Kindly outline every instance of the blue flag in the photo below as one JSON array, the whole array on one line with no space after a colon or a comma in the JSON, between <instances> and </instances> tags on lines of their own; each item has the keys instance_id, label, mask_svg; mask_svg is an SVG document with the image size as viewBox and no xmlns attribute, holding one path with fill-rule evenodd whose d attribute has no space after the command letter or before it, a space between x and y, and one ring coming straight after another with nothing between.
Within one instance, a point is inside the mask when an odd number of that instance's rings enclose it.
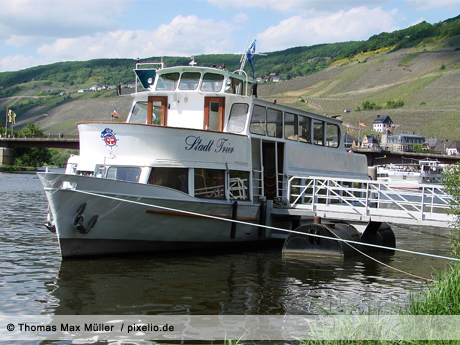
<instances>
[{"instance_id":1,"label":"blue flag","mask_svg":"<svg viewBox=\"0 0 460 345\"><path fill-rule=\"evenodd\" d=\"M255 52L255 39L248 49L246 54L247 56L247 58L251 66L252 72L252 77L254 80L254 74L253 59L253 55Z\"/></svg>"}]
</instances>

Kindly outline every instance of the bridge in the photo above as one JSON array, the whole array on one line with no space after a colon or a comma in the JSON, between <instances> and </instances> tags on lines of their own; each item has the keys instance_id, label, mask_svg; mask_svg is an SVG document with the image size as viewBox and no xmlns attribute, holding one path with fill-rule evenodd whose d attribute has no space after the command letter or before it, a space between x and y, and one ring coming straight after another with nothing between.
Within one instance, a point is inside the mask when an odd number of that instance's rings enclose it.
<instances>
[{"instance_id":1,"label":"bridge","mask_svg":"<svg viewBox=\"0 0 460 345\"><path fill-rule=\"evenodd\" d=\"M428 158L439 161L446 164L454 164L460 161L460 156L449 155L445 155L429 153L401 152L388 151L379 149L357 149L353 148L352 152L366 155L368 163L368 166L382 165L397 164L401 164L403 159L407 161L405 161L406 164L408 159L421 160Z\"/></svg>"},{"instance_id":2,"label":"bridge","mask_svg":"<svg viewBox=\"0 0 460 345\"><path fill-rule=\"evenodd\" d=\"M69 138L49 137L47 138L0 138L0 147L12 148L17 147L39 147L56 148L75 149L79 149L79 138Z\"/></svg>"},{"instance_id":3,"label":"bridge","mask_svg":"<svg viewBox=\"0 0 460 345\"><path fill-rule=\"evenodd\" d=\"M41 147L52 148L75 149L79 150L79 138L50 137L45 138L0 138L0 165L14 165L14 151L13 151L15 147Z\"/></svg>"}]
</instances>

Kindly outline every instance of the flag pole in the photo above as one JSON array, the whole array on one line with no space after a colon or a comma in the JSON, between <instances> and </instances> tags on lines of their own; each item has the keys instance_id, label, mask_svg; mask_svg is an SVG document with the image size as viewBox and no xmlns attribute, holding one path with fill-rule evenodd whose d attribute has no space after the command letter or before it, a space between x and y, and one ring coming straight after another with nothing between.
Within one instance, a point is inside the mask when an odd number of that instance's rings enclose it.
<instances>
[{"instance_id":1,"label":"flag pole","mask_svg":"<svg viewBox=\"0 0 460 345\"><path fill-rule=\"evenodd\" d=\"M7 131L8 115L8 109L9 111L8 107L6 107L6 111L5 126L5 137L7 137Z\"/></svg>"},{"instance_id":2,"label":"flag pole","mask_svg":"<svg viewBox=\"0 0 460 345\"><path fill-rule=\"evenodd\" d=\"M361 121L359 121L358 128L359 128L358 135L358 147L360 147L360 141L359 143L360 139L360 135ZM362 143L361 144L362 146Z\"/></svg>"}]
</instances>

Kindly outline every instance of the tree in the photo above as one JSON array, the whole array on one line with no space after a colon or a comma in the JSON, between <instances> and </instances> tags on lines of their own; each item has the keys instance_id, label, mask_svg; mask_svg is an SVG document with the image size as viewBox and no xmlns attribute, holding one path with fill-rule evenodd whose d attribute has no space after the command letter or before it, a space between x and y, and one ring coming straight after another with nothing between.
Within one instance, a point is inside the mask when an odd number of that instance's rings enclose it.
<instances>
[{"instance_id":1,"label":"tree","mask_svg":"<svg viewBox=\"0 0 460 345\"><path fill-rule=\"evenodd\" d=\"M29 137L42 138L46 137L43 132L36 123L28 123L27 127L23 128L19 133L19 135L23 137L24 136Z\"/></svg>"},{"instance_id":2,"label":"tree","mask_svg":"<svg viewBox=\"0 0 460 345\"><path fill-rule=\"evenodd\" d=\"M52 149L50 150L51 158L51 162L55 165L60 168L65 167L68 159L72 155L78 154L78 150L68 150L56 149Z\"/></svg>"},{"instance_id":3,"label":"tree","mask_svg":"<svg viewBox=\"0 0 460 345\"><path fill-rule=\"evenodd\" d=\"M454 256L460 257L460 163L455 164L451 165L444 171L443 176L443 183L447 192L453 197L450 203L450 207L449 214L454 215L455 220L451 226L456 229L452 233L450 240L452 247Z\"/></svg>"},{"instance_id":4,"label":"tree","mask_svg":"<svg viewBox=\"0 0 460 345\"><path fill-rule=\"evenodd\" d=\"M15 165L22 166L30 166L34 167L41 166L45 163L49 163L51 158L50 152L48 148L30 147L17 147L14 149ZM39 128L39 126L34 123L29 123L26 128L22 129L19 133L20 136L24 136L31 137L41 138L45 137L44 133Z\"/></svg>"},{"instance_id":5,"label":"tree","mask_svg":"<svg viewBox=\"0 0 460 345\"><path fill-rule=\"evenodd\" d=\"M413 151L417 153L421 153L423 152L423 148L421 144L414 144L413 147Z\"/></svg>"}]
</instances>

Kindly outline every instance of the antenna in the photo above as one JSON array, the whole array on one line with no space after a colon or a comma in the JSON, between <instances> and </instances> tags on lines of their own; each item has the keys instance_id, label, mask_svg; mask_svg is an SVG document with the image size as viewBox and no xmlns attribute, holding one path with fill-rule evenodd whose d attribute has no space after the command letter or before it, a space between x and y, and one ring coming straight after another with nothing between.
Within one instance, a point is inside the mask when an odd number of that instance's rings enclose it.
<instances>
[{"instance_id":1,"label":"antenna","mask_svg":"<svg viewBox=\"0 0 460 345\"><path fill-rule=\"evenodd\" d=\"M161 33L161 57L160 61L162 64L163 67L163 40L164 36L163 38L164 34L163 28L162 26Z\"/></svg>"},{"instance_id":2,"label":"antenna","mask_svg":"<svg viewBox=\"0 0 460 345\"><path fill-rule=\"evenodd\" d=\"M246 62L247 60L247 51L248 43L251 33L249 33L247 39L243 52L242 57L241 55L240 61L241 65L240 66L240 70L243 70ZM240 74L242 73L240 72L239 72Z\"/></svg>"}]
</instances>

